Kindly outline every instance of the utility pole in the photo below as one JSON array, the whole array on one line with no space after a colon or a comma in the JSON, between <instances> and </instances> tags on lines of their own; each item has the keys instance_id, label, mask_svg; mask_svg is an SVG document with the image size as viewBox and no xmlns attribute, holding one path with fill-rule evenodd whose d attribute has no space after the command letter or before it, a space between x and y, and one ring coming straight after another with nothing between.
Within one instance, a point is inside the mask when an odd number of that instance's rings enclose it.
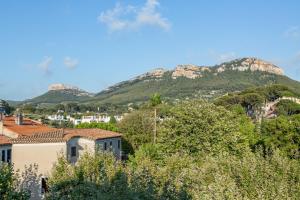
<instances>
[{"instance_id":1,"label":"utility pole","mask_svg":"<svg viewBox=\"0 0 300 200\"><path fill-rule=\"evenodd\" d=\"M157 131L157 127L156 114L157 116L156 111L156 107L154 110L154 145L156 143Z\"/></svg>"}]
</instances>

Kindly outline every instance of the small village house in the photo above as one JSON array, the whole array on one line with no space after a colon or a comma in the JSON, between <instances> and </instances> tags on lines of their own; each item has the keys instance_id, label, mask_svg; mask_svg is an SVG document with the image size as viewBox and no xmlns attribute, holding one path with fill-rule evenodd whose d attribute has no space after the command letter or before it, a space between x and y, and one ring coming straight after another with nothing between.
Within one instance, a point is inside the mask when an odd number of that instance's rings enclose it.
<instances>
[{"instance_id":1,"label":"small village house","mask_svg":"<svg viewBox=\"0 0 300 200\"><path fill-rule=\"evenodd\" d=\"M82 154L86 151L93 153L97 151L110 151L115 155L117 159L121 159L121 134L115 132L98 129L60 129L52 128L29 119L24 119L21 113L15 116L6 116L2 109L0 113L0 157L2 162L13 163L14 165L14 169L23 172L26 166L29 166L35 164L38 166L38 172L41 176L39 182L32 191L32 199L41 199L46 189L46 181L50 174L53 166L57 160L58 156L61 155L65 156L69 162L75 164Z\"/></svg>"}]
</instances>

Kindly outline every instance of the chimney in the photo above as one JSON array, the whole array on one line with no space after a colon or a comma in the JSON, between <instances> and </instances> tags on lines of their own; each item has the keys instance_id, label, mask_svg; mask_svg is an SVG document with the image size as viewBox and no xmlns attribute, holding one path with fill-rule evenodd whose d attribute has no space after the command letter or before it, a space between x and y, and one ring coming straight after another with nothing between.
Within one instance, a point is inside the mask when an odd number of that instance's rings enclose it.
<instances>
[{"instance_id":1,"label":"chimney","mask_svg":"<svg viewBox=\"0 0 300 200\"><path fill-rule=\"evenodd\" d=\"M0 110L0 121L3 121L4 119L4 115Z\"/></svg>"},{"instance_id":2,"label":"chimney","mask_svg":"<svg viewBox=\"0 0 300 200\"><path fill-rule=\"evenodd\" d=\"M0 113L0 135L3 135L3 127L4 115L1 111Z\"/></svg>"},{"instance_id":3,"label":"chimney","mask_svg":"<svg viewBox=\"0 0 300 200\"><path fill-rule=\"evenodd\" d=\"M19 113L16 115L15 122L17 125L22 125L23 123L23 117L22 113Z\"/></svg>"},{"instance_id":4,"label":"chimney","mask_svg":"<svg viewBox=\"0 0 300 200\"><path fill-rule=\"evenodd\" d=\"M3 132L3 121L0 121L0 135L4 135Z\"/></svg>"}]
</instances>

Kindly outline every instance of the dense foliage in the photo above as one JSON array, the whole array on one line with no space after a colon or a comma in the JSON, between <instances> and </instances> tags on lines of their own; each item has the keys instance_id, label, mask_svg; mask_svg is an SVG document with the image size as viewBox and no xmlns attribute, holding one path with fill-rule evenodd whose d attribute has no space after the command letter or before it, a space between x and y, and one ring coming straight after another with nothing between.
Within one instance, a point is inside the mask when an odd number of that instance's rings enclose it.
<instances>
[{"instance_id":1,"label":"dense foliage","mask_svg":"<svg viewBox=\"0 0 300 200\"><path fill-rule=\"evenodd\" d=\"M266 120L262 122L262 127L261 132L262 136L259 144L263 144L264 147L268 149L276 148L280 149L283 154L289 156L287 157L299 159L300 157L300 115L294 115L289 117L283 116L279 116L278 118Z\"/></svg>"},{"instance_id":2,"label":"dense foliage","mask_svg":"<svg viewBox=\"0 0 300 200\"><path fill-rule=\"evenodd\" d=\"M279 115L289 115L300 114L300 104L298 104L290 100L281 100L276 106L276 113Z\"/></svg>"},{"instance_id":3,"label":"dense foliage","mask_svg":"<svg viewBox=\"0 0 300 200\"><path fill-rule=\"evenodd\" d=\"M11 114L14 110L15 109L11 106L10 106L8 102L0 99L0 104L2 108L3 109L4 109L2 112L4 111L6 114Z\"/></svg>"},{"instance_id":4,"label":"dense foliage","mask_svg":"<svg viewBox=\"0 0 300 200\"><path fill-rule=\"evenodd\" d=\"M101 154L93 156L87 154L83 156L77 165L71 165L61 157L54 169L53 176L50 180L50 191L46 199L133 199L147 199L151 200L160 199L297 199L300 194L300 186L299 181L300 171L299 164L295 161L285 158L276 153L268 157L263 157L258 154L247 152L243 158L221 153L217 156L206 156L196 159L190 156L181 154L174 154L169 157L163 157L163 163L156 160L149 154L141 148L125 167L119 162L114 160L113 156L105 154Z\"/></svg>"},{"instance_id":5,"label":"dense foliage","mask_svg":"<svg viewBox=\"0 0 300 200\"><path fill-rule=\"evenodd\" d=\"M188 199L187 193L182 190L173 189L171 192L167 190L172 186L168 183L164 183L169 187L161 188L158 186L163 183L155 182L159 180L154 178L154 174L155 166L149 162L151 160L145 160L144 163L139 163L138 167L124 167L121 162L115 160L114 156L109 154L98 154L95 156L90 155L87 153L81 158L75 166L68 163L64 158L60 158L58 164L54 167L53 175L50 181L51 190L47 196L47 199L109 199L147 199L151 200L156 199L167 199L164 197L170 197L170 199Z\"/></svg>"},{"instance_id":6,"label":"dense foliage","mask_svg":"<svg viewBox=\"0 0 300 200\"><path fill-rule=\"evenodd\" d=\"M272 85L261 87L256 87L247 89L241 92L235 93L231 93L229 94L216 99L215 104L220 105L227 107L237 104L239 104L246 108L253 107L253 108L257 108L267 101L273 101L279 98L284 96L291 97L297 97L300 95L296 93L295 92L295 91L283 85L278 85L274 84Z\"/></svg>"},{"instance_id":7,"label":"dense foliage","mask_svg":"<svg viewBox=\"0 0 300 200\"><path fill-rule=\"evenodd\" d=\"M8 164L2 163L0 163L0 200L25 200L29 199L30 195L31 194L27 191L23 190L18 187L19 183L18 175L14 173L14 170L12 166Z\"/></svg>"},{"instance_id":8,"label":"dense foliage","mask_svg":"<svg viewBox=\"0 0 300 200\"><path fill-rule=\"evenodd\" d=\"M218 107L213 104L202 101L191 101L181 103L174 107L169 113L171 117L165 120L162 124L160 131L160 142L165 150L167 152L174 153L179 152L191 155L198 155L202 156L208 154L216 154L220 152L240 153L245 150L246 146L244 145L246 138L241 133L239 129L239 121L236 115L222 107Z\"/></svg>"},{"instance_id":9,"label":"dense foliage","mask_svg":"<svg viewBox=\"0 0 300 200\"><path fill-rule=\"evenodd\" d=\"M143 199L153 200L208 199L300 199L300 124L299 105L287 100L281 100L276 106L276 112L279 116L273 119L252 120L251 111L258 113L266 101L273 101L283 96L299 96L293 90L281 85L271 85L263 87L254 88L224 96L211 103L201 100L181 101L172 105L162 102L159 94L153 95L148 104L144 104L137 110L131 112L118 124L113 120L109 123L86 123L80 124L75 128L99 128L123 133L122 151L129 154L129 159L125 161L116 160L112 154L97 152L95 156L86 152L75 165L68 162L64 157L60 157L54 168L49 180L49 192L45 199L126 199L130 200ZM68 108L64 104L61 109L72 109L77 106L73 104ZM154 133L157 138L154 142ZM17 191L14 187L13 191Z\"/></svg>"},{"instance_id":10,"label":"dense foliage","mask_svg":"<svg viewBox=\"0 0 300 200\"><path fill-rule=\"evenodd\" d=\"M142 145L147 143L151 143L153 140L154 118L154 113L153 111L148 109L144 109L144 110L135 111L131 113L124 117L124 118L118 125L119 131L124 134L123 135L124 138L129 141L133 149L135 150ZM124 149L128 151L130 149Z\"/></svg>"},{"instance_id":11,"label":"dense foliage","mask_svg":"<svg viewBox=\"0 0 300 200\"><path fill-rule=\"evenodd\" d=\"M230 109L230 107L237 105L241 105L244 109L248 116L250 116L253 118L258 118L261 114L263 106L268 102L273 102L281 97L299 97L299 94L292 89L282 85L273 84L268 86L260 87L256 87L247 89L241 92L233 93L228 94L216 99L214 102L217 105L223 106ZM286 108L291 105L281 105L281 109L277 111L283 113L290 108ZM297 113L297 109L294 104L293 111Z\"/></svg>"},{"instance_id":12,"label":"dense foliage","mask_svg":"<svg viewBox=\"0 0 300 200\"><path fill-rule=\"evenodd\" d=\"M127 131L125 135L130 143L135 147L135 151L125 163L115 160L113 155L100 153L95 155L85 154L76 165L71 165L64 158L60 158L53 171L50 181L50 190L47 199L155 199L272 199L300 199L300 163L294 153L299 149L299 116L295 115L286 120L285 116L279 117L276 122L270 120L262 122L261 135L257 130L256 126L245 114L242 106L233 106L229 110L204 101L189 101L177 104L161 117L162 121L158 125L158 143L154 144L151 139L152 127L151 119L147 124L142 122L152 117L151 109L146 109L135 112L128 116L122 128Z\"/></svg>"},{"instance_id":13,"label":"dense foliage","mask_svg":"<svg viewBox=\"0 0 300 200\"><path fill-rule=\"evenodd\" d=\"M105 130L114 131L118 131L118 128L117 128L115 123L111 123L97 122L93 122L89 123L83 123L76 125L76 128L83 128L81 129L86 128L84 129L89 128L96 128Z\"/></svg>"}]
</instances>

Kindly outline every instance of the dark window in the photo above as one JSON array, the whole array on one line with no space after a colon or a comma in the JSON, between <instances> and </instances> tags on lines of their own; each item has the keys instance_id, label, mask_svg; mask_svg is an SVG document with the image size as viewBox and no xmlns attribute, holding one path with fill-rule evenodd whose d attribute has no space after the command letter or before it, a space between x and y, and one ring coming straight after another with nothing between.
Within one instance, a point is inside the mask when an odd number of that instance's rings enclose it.
<instances>
[{"instance_id":1,"label":"dark window","mask_svg":"<svg viewBox=\"0 0 300 200\"><path fill-rule=\"evenodd\" d=\"M119 141L118 139L118 149L120 149L121 143L120 139Z\"/></svg>"},{"instance_id":2,"label":"dark window","mask_svg":"<svg viewBox=\"0 0 300 200\"><path fill-rule=\"evenodd\" d=\"M42 178L41 181L41 193L44 194L47 192L48 192L48 187L47 182L48 178Z\"/></svg>"},{"instance_id":3,"label":"dark window","mask_svg":"<svg viewBox=\"0 0 300 200\"><path fill-rule=\"evenodd\" d=\"M76 157L76 146L72 146L74 147L71 147L71 157Z\"/></svg>"},{"instance_id":4,"label":"dark window","mask_svg":"<svg viewBox=\"0 0 300 200\"><path fill-rule=\"evenodd\" d=\"M1 161L4 162L5 162L5 150L2 150L2 157Z\"/></svg>"},{"instance_id":5,"label":"dark window","mask_svg":"<svg viewBox=\"0 0 300 200\"><path fill-rule=\"evenodd\" d=\"M8 149L7 152L7 154L6 158L8 163L12 162L11 161L11 149Z\"/></svg>"},{"instance_id":6,"label":"dark window","mask_svg":"<svg viewBox=\"0 0 300 200\"><path fill-rule=\"evenodd\" d=\"M104 142L104 150L107 150L107 144L108 143Z\"/></svg>"},{"instance_id":7,"label":"dark window","mask_svg":"<svg viewBox=\"0 0 300 200\"><path fill-rule=\"evenodd\" d=\"M111 152L113 148L112 147L112 141L109 142L110 147L109 145L109 149Z\"/></svg>"}]
</instances>

